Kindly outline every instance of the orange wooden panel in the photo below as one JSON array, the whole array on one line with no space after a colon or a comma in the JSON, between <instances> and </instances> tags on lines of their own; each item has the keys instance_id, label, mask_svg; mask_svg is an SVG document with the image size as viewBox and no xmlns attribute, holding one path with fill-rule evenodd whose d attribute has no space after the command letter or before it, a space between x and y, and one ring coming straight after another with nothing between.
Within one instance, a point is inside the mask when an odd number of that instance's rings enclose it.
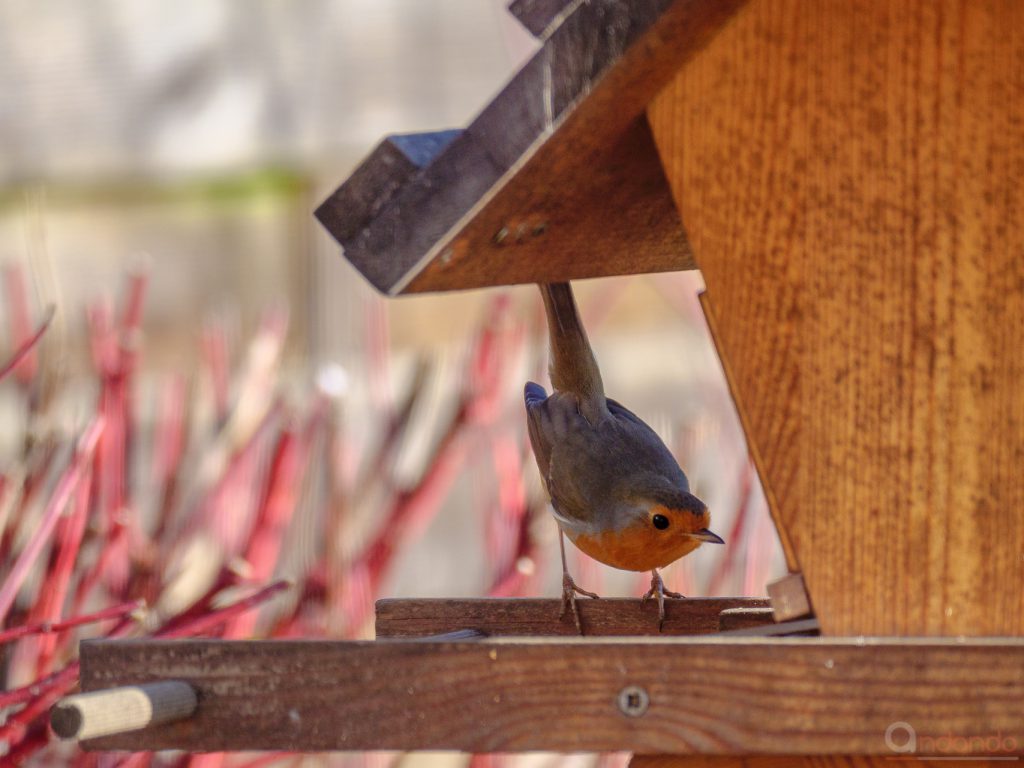
<instances>
[{"instance_id":1,"label":"orange wooden panel","mask_svg":"<svg viewBox=\"0 0 1024 768\"><path fill-rule=\"evenodd\" d=\"M716 317L718 341L791 563L801 569L825 633L1000 635L1024 632L1024 155L1024 4L1014 0L846 3L757 0L744 8L654 101L649 111L653 132Z\"/></svg>"}]
</instances>

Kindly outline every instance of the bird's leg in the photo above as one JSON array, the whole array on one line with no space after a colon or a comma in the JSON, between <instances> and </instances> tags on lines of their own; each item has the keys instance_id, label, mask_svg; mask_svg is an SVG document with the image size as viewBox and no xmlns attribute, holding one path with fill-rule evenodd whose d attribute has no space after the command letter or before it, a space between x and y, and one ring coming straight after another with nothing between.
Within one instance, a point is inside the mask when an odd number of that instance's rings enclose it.
<instances>
[{"instance_id":1,"label":"bird's leg","mask_svg":"<svg viewBox=\"0 0 1024 768\"><path fill-rule=\"evenodd\" d=\"M659 632L663 625L666 614L664 604L664 599L666 596L674 598L684 598L685 596L680 593L665 589L663 581L660 575L656 569L652 569L651 588L642 596L642 603L646 603L651 597L657 597L659 612Z\"/></svg>"},{"instance_id":2,"label":"bird's leg","mask_svg":"<svg viewBox=\"0 0 1024 768\"><path fill-rule=\"evenodd\" d=\"M583 631L576 601L576 592L598 600L599 595L580 588L573 580L568 571L564 542L564 533L559 528L559 535L561 558L563 573L562 607L559 616L560 620L565 614L567 609L571 609L578 632L583 636Z\"/></svg>"}]
</instances>

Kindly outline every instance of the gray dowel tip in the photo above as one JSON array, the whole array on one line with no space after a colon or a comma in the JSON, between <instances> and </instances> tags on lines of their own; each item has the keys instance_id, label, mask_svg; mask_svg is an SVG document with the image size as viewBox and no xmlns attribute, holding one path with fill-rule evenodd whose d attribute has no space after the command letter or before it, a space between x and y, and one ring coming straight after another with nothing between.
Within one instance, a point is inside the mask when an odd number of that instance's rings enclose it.
<instances>
[{"instance_id":1,"label":"gray dowel tip","mask_svg":"<svg viewBox=\"0 0 1024 768\"><path fill-rule=\"evenodd\" d=\"M59 737L83 740L136 730L189 717L195 710L198 702L195 690L188 683L181 681L164 681L140 685L121 687L67 696L51 709L51 727Z\"/></svg>"}]
</instances>

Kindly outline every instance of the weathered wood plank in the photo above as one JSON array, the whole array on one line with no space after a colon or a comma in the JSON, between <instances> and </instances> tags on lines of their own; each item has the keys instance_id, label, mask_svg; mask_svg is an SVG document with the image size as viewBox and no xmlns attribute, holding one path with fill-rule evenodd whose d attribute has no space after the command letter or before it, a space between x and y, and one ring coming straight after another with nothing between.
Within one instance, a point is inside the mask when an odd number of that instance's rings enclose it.
<instances>
[{"instance_id":1,"label":"weathered wood plank","mask_svg":"<svg viewBox=\"0 0 1024 768\"><path fill-rule=\"evenodd\" d=\"M537 38L544 39L551 30L560 15L569 11L577 0L513 0L508 7L510 13L529 31Z\"/></svg>"},{"instance_id":2,"label":"weathered wood plank","mask_svg":"<svg viewBox=\"0 0 1024 768\"><path fill-rule=\"evenodd\" d=\"M416 134L396 135L385 138L358 167L344 184L324 201L316 211L317 218L339 239L352 238L365 228L392 201L399 190L412 179L416 172L430 164L461 132L456 130Z\"/></svg>"},{"instance_id":3,"label":"weathered wood plank","mask_svg":"<svg viewBox=\"0 0 1024 768\"><path fill-rule=\"evenodd\" d=\"M166 679L184 679L199 691L199 709L190 720L87 742L89 749L283 750L452 749L478 752L531 750L733 754L891 754L884 733L895 722L913 723L920 746L926 736L1002 733L1017 739L1014 755L1024 746L1024 639L940 640L704 638L489 640L470 642L385 641L361 642L88 641L82 644L82 688L86 690ZM650 705L638 716L624 715L617 702L625 688L642 689Z\"/></svg>"},{"instance_id":4,"label":"weathered wood plank","mask_svg":"<svg viewBox=\"0 0 1024 768\"><path fill-rule=\"evenodd\" d=\"M514 183L505 184L481 205L435 260L431 261L408 283L407 292L433 291L504 284L553 281L693 268L692 257L645 120L642 116L606 146L583 147L560 144L538 150L536 158L517 171Z\"/></svg>"},{"instance_id":5,"label":"weathered wood plank","mask_svg":"<svg viewBox=\"0 0 1024 768\"><path fill-rule=\"evenodd\" d=\"M908 755L894 755L883 756L827 755L811 756L750 756L746 757L700 756L636 755L630 760L629 768L892 768L894 758L907 758ZM913 765L917 768L949 768L949 759L955 760L955 766L966 768L991 768L993 761L985 758L972 759L955 755L948 757L941 757L931 760L924 757L913 757Z\"/></svg>"},{"instance_id":6,"label":"weathered wood plank","mask_svg":"<svg viewBox=\"0 0 1024 768\"><path fill-rule=\"evenodd\" d=\"M725 609L718 615L718 631L730 631L760 627L775 624L774 611L769 605L762 607L736 607Z\"/></svg>"},{"instance_id":7,"label":"weathered wood plank","mask_svg":"<svg viewBox=\"0 0 1024 768\"><path fill-rule=\"evenodd\" d=\"M1024 4L1012 0L918 3L805 3L792 0L755 0L736 15L655 100L648 115L686 229L715 310L718 342L792 569L801 571L823 632L836 634L1024 635L1024 411L1024 186Z\"/></svg>"},{"instance_id":8,"label":"weathered wood plank","mask_svg":"<svg viewBox=\"0 0 1024 768\"><path fill-rule=\"evenodd\" d=\"M576 636L577 630L570 614L560 618L561 601L557 599L489 599L383 599L376 602L376 633L378 638L420 637L440 634L463 629L473 629L491 636ZM643 605L639 599L602 599L577 602L586 636L658 636L657 606L651 601ZM665 624L661 636L707 634L719 631L719 617L722 611L735 608L770 609L767 598L693 598L683 600L667 599Z\"/></svg>"},{"instance_id":9,"label":"weathered wood plank","mask_svg":"<svg viewBox=\"0 0 1024 768\"><path fill-rule=\"evenodd\" d=\"M357 233L321 215L324 224L344 246L346 256L379 290L389 293L445 290L505 284L692 268L692 260L643 117L646 104L684 61L702 47L742 4L743 0L597 0L574 5L545 41L543 47L471 125L427 166L415 173Z\"/></svg>"}]
</instances>

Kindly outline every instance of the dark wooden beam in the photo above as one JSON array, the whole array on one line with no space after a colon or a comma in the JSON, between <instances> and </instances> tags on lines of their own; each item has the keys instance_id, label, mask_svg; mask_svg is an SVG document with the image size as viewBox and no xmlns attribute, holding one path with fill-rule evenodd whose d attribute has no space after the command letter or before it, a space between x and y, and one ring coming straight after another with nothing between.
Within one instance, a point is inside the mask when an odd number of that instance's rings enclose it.
<instances>
[{"instance_id":1,"label":"dark wooden beam","mask_svg":"<svg viewBox=\"0 0 1024 768\"><path fill-rule=\"evenodd\" d=\"M571 615L560 617L561 602L557 599L384 599L376 602L376 633L378 638L422 637L466 629L476 630L491 636L575 636L577 631ZM764 598L695 598L682 600L666 599L666 617L662 633L658 631L657 606L652 600L643 605L639 599L601 599L597 600L579 600L578 604L585 634L589 636L658 636L710 634L719 631L721 613L730 609L768 610L767 619L762 612L759 623L772 623L768 600ZM753 626L757 621L749 619L728 628Z\"/></svg>"},{"instance_id":2,"label":"dark wooden beam","mask_svg":"<svg viewBox=\"0 0 1024 768\"><path fill-rule=\"evenodd\" d=\"M572 9L578 0L515 0L508 5L509 12L532 34L541 40L547 37L559 21L559 16Z\"/></svg>"},{"instance_id":3,"label":"dark wooden beam","mask_svg":"<svg viewBox=\"0 0 1024 768\"><path fill-rule=\"evenodd\" d=\"M420 170L428 165L461 134L459 129L417 134L395 135L386 137L359 166L345 183L321 204L316 214L323 224L340 239L352 238L369 225L394 198L397 193Z\"/></svg>"},{"instance_id":4,"label":"dark wooden beam","mask_svg":"<svg viewBox=\"0 0 1024 768\"><path fill-rule=\"evenodd\" d=\"M570 6L537 53L472 123L430 161L392 189L393 174L374 171L374 156L317 211L318 218L344 247L345 256L377 289L390 294L694 268L693 261L643 115L647 104L685 61L705 44L744 2L739 0L595 0ZM365 178L382 177L389 190L383 195L365 189ZM353 184L362 187L361 196L346 189ZM337 204L341 199L356 201L351 207Z\"/></svg>"},{"instance_id":5,"label":"dark wooden beam","mask_svg":"<svg viewBox=\"0 0 1024 768\"><path fill-rule=\"evenodd\" d=\"M1013 739L1012 755L1024 752L1024 639L987 639L963 642L957 639L799 638L701 638L490 640L455 642L396 640L369 642L286 641L281 642L173 641L86 641L81 646L83 691L168 679L185 680L197 689L200 704L192 719L86 742L90 750L283 750L450 749L474 752L543 750L566 751L627 751L672 754L892 754L885 733L896 723L913 724L920 754L937 753L939 737L999 734ZM967 742L974 754L988 750L985 740Z\"/></svg>"}]
</instances>

